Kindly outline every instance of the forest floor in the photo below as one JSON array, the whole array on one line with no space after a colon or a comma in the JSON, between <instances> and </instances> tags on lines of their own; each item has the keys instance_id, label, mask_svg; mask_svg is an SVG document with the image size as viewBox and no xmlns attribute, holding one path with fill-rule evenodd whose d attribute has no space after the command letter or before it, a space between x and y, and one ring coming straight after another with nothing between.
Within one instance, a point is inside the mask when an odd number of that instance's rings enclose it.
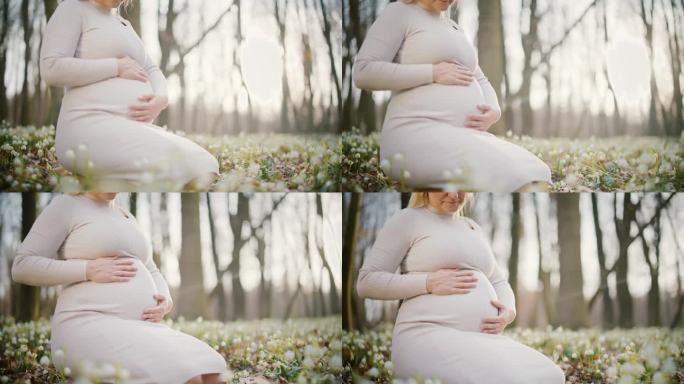
<instances>
[{"instance_id":1,"label":"forest floor","mask_svg":"<svg viewBox=\"0 0 684 384\"><path fill-rule=\"evenodd\" d=\"M606 139L593 138L585 139L537 139L507 135L505 139L522 146L538 156L551 168L553 181L551 192L622 191L675 191L684 190L684 134L681 140L649 137L622 137ZM366 136L355 132L343 134L341 185L345 191L378 191L407 190L406 186L400 182L393 182L384 175L382 167L391 166L391 163L379 164L378 142L379 136L375 134ZM454 189L458 189L459 181L454 180Z\"/></svg>"},{"instance_id":2,"label":"forest floor","mask_svg":"<svg viewBox=\"0 0 684 384\"><path fill-rule=\"evenodd\" d=\"M208 150L219 160L221 177L214 188L217 191L334 191L340 189L338 184L340 164L339 151L339 137L332 135L243 134L218 136L202 135L188 135L188 137ZM76 191L89 188L87 180L74 178L57 163L54 152L54 127L9 127L2 125L0 129L0 190L23 191ZM151 184L142 189L163 190L164 186Z\"/></svg>"},{"instance_id":3,"label":"forest floor","mask_svg":"<svg viewBox=\"0 0 684 384\"><path fill-rule=\"evenodd\" d=\"M265 320L233 322L166 320L169 326L199 338L221 353L227 363L225 377L229 383L275 383L284 382L329 383L341 381L343 376L341 320L338 316L318 319L294 319L284 322L276 320ZM113 372L120 378L119 382L124 383L129 373L113 364L95 365L77 372L54 369L53 358L63 358L50 355L50 323L46 320L24 323L16 323L10 318L0 318L0 343L4 352L0 356L0 383L29 382L35 384L77 382L88 382L97 383L104 372Z\"/></svg>"},{"instance_id":4,"label":"forest floor","mask_svg":"<svg viewBox=\"0 0 684 384\"><path fill-rule=\"evenodd\" d=\"M673 330L661 328L638 328L627 330L615 330L603 331L596 329L573 331L560 328L554 329L536 330L515 328L505 332L506 335L543 353L550 358L565 372L567 383L646 383L663 384L684 382L684 330L680 328ZM345 333L343 340L343 354L353 368L352 374L356 381L370 380L377 383L393 383L392 372L393 367L390 357L390 348L392 335L392 324L383 324L371 331ZM402 383L396 379L394 383Z\"/></svg>"}]
</instances>

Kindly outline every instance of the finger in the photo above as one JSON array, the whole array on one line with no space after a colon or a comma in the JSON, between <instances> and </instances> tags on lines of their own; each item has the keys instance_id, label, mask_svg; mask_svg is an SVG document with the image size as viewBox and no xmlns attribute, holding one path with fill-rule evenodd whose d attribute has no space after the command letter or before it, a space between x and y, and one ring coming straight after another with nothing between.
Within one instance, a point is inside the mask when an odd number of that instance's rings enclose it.
<instances>
[{"instance_id":1,"label":"finger","mask_svg":"<svg viewBox=\"0 0 684 384\"><path fill-rule=\"evenodd\" d=\"M484 115L476 115L470 114L472 115L467 115L467 120L474 121L484 121L485 117Z\"/></svg>"},{"instance_id":2,"label":"finger","mask_svg":"<svg viewBox=\"0 0 684 384\"><path fill-rule=\"evenodd\" d=\"M130 281L130 278L126 277L116 277L116 276L111 278L110 282L126 282Z\"/></svg>"},{"instance_id":3,"label":"finger","mask_svg":"<svg viewBox=\"0 0 684 384\"><path fill-rule=\"evenodd\" d=\"M150 101L154 96L155 95L147 94L145 95L143 95L138 98L141 101Z\"/></svg>"},{"instance_id":4,"label":"finger","mask_svg":"<svg viewBox=\"0 0 684 384\"><path fill-rule=\"evenodd\" d=\"M486 318L482 320L482 323L485 324L503 324L503 319L498 317L494 318Z\"/></svg>"},{"instance_id":5,"label":"finger","mask_svg":"<svg viewBox=\"0 0 684 384\"><path fill-rule=\"evenodd\" d=\"M457 277L460 276L467 277L475 275L473 274L475 273L470 270L461 270L453 272L453 275Z\"/></svg>"},{"instance_id":6,"label":"finger","mask_svg":"<svg viewBox=\"0 0 684 384\"><path fill-rule=\"evenodd\" d=\"M484 114L492 109L491 106L482 104L480 105L478 105L477 108L481 110Z\"/></svg>"},{"instance_id":7,"label":"finger","mask_svg":"<svg viewBox=\"0 0 684 384\"><path fill-rule=\"evenodd\" d=\"M505 306L500 302L496 300L491 300L491 304L495 307L499 309L505 309Z\"/></svg>"},{"instance_id":8,"label":"finger","mask_svg":"<svg viewBox=\"0 0 684 384\"><path fill-rule=\"evenodd\" d=\"M160 294L154 294L153 297L154 298L157 300L162 301L166 301L166 297L164 295Z\"/></svg>"},{"instance_id":9,"label":"finger","mask_svg":"<svg viewBox=\"0 0 684 384\"><path fill-rule=\"evenodd\" d=\"M134 263L134 261L128 258L124 259L116 260L114 263L114 265L126 266L135 264Z\"/></svg>"},{"instance_id":10,"label":"finger","mask_svg":"<svg viewBox=\"0 0 684 384\"><path fill-rule=\"evenodd\" d=\"M454 288L462 289L471 290L477 287L476 286L475 284L457 284L453 286L455 287Z\"/></svg>"},{"instance_id":11,"label":"finger","mask_svg":"<svg viewBox=\"0 0 684 384\"><path fill-rule=\"evenodd\" d=\"M151 106L147 103L139 103L137 104L133 104L129 106L129 111L145 111L149 109L150 107Z\"/></svg>"},{"instance_id":12,"label":"finger","mask_svg":"<svg viewBox=\"0 0 684 384\"><path fill-rule=\"evenodd\" d=\"M147 122L151 120L148 115L146 115L144 116L132 118L133 120L141 122Z\"/></svg>"},{"instance_id":13,"label":"finger","mask_svg":"<svg viewBox=\"0 0 684 384\"><path fill-rule=\"evenodd\" d=\"M455 288L451 290L451 294L467 294L471 291L469 289L465 289Z\"/></svg>"},{"instance_id":14,"label":"finger","mask_svg":"<svg viewBox=\"0 0 684 384\"><path fill-rule=\"evenodd\" d=\"M128 115L131 118L137 119L141 119L145 118L149 116L147 112L142 111L139 111L135 112L129 112Z\"/></svg>"}]
</instances>

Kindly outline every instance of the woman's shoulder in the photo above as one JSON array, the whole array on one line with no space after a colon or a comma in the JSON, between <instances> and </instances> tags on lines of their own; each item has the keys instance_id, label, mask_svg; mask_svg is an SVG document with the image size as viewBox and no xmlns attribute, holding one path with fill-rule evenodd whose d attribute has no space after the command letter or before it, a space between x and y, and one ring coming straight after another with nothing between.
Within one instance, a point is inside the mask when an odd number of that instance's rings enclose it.
<instances>
[{"instance_id":1,"label":"woman's shoulder","mask_svg":"<svg viewBox=\"0 0 684 384\"><path fill-rule=\"evenodd\" d=\"M394 16L399 17L402 15L407 15L414 9L414 5L405 3L401 1L397 1L395 2L389 3L385 6L381 12L383 16Z\"/></svg>"}]
</instances>

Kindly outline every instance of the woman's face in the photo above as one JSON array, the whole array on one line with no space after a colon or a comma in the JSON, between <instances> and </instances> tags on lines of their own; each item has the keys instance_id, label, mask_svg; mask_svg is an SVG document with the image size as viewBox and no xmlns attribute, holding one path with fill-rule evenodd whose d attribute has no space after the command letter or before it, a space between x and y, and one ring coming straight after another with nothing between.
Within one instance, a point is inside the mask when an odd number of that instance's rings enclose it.
<instances>
[{"instance_id":1,"label":"woman's face","mask_svg":"<svg viewBox=\"0 0 684 384\"><path fill-rule=\"evenodd\" d=\"M437 210L442 213L455 213L462 207L465 202L467 196L467 192L430 192L428 195L428 201L429 205Z\"/></svg>"},{"instance_id":2,"label":"woman's face","mask_svg":"<svg viewBox=\"0 0 684 384\"><path fill-rule=\"evenodd\" d=\"M456 0L419 0L420 3L427 9L434 12L443 12L447 10L452 4L456 2Z\"/></svg>"},{"instance_id":3,"label":"woman's face","mask_svg":"<svg viewBox=\"0 0 684 384\"><path fill-rule=\"evenodd\" d=\"M124 1L125 0L91 0L99 5L104 8L116 8L120 6Z\"/></svg>"}]
</instances>

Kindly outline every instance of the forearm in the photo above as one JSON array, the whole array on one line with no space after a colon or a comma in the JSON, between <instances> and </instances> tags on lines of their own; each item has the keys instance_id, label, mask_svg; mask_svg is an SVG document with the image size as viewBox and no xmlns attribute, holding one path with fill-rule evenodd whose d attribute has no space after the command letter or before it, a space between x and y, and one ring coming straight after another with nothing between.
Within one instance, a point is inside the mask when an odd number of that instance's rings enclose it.
<instances>
[{"instance_id":1,"label":"forearm","mask_svg":"<svg viewBox=\"0 0 684 384\"><path fill-rule=\"evenodd\" d=\"M357 292L360 297L365 298L381 300L395 300L406 299L428 293L426 285L427 281L427 273L417 273L405 274L393 273L362 268L359 273L359 277L357 283Z\"/></svg>"},{"instance_id":2,"label":"forearm","mask_svg":"<svg viewBox=\"0 0 684 384\"><path fill-rule=\"evenodd\" d=\"M74 87L87 85L118 76L118 67L117 60L113 58L101 59L84 59L72 57L61 57L49 56L47 57L42 57L40 62L41 72L41 76L48 85L58 87Z\"/></svg>"},{"instance_id":3,"label":"forearm","mask_svg":"<svg viewBox=\"0 0 684 384\"><path fill-rule=\"evenodd\" d=\"M497 112L499 117L501 116L501 109L496 92L492 85L479 67L478 68L475 73L475 77L479 84L482 90L483 96L486 104L492 108L493 110Z\"/></svg>"},{"instance_id":4,"label":"forearm","mask_svg":"<svg viewBox=\"0 0 684 384\"><path fill-rule=\"evenodd\" d=\"M433 68L432 64L402 64L372 60L373 59L358 58L354 66L353 78L356 86L361 89L375 91L383 90L400 91L423 85L431 84L433 81Z\"/></svg>"},{"instance_id":5,"label":"forearm","mask_svg":"<svg viewBox=\"0 0 684 384\"><path fill-rule=\"evenodd\" d=\"M56 260L41 256L25 255L17 255L14 259L11 272L13 280L16 282L34 286L47 286L63 284L69 284L88 280L86 279L87 260L78 260L74 259L66 260Z\"/></svg>"},{"instance_id":6,"label":"forearm","mask_svg":"<svg viewBox=\"0 0 684 384\"><path fill-rule=\"evenodd\" d=\"M496 293L499 301L503 304L509 309L516 313L516 302L514 294L512 289L510 285L507 281L500 281L493 284Z\"/></svg>"}]
</instances>

